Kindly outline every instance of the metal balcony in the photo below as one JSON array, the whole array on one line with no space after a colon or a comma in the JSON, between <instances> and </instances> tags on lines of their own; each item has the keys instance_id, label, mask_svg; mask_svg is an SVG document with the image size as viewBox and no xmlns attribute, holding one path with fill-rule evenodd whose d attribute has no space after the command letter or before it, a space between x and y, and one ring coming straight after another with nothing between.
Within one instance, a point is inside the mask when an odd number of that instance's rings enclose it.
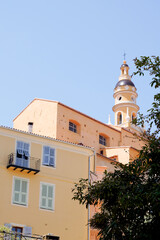
<instances>
[{"instance_id":1,"label":"metal balcony","mask_svg":"<svg viewBox=\"0 0 160 240\"><path fill-rule=\"evenodd\" d=\"M10 168L14 169L12 170L20 169L20 172L22 172L24 171L29 174L29 173L34 172L32 173L37 174L40 170L40 159L29 156L21 155L15 153L11 153L8 157L7 169Z\"/></svg>"}]
</instances>

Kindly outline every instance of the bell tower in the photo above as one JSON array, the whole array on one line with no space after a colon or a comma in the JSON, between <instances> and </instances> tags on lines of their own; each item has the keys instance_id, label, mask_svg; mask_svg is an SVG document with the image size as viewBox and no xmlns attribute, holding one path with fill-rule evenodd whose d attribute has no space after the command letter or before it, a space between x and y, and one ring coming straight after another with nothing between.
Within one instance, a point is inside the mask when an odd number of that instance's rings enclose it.
<instances>
[{"instance_id":1,"label":"bell tower","mask_svg":"<svg viewBox=\"0 0 160 240\"><path fill-rule=\"evenodd\" d=\"M137 90L134 84L131 80L131 76L129 74L129 67L126 62L125 59L122 64L120 69L121 71L121 75L119 76L119 80L116 85L114 90L114 94L113 96L115 100L115 104L112 109L114 111L115 115L115 124L116 126L125 127L132 127L132 121L137 115L138 109L139 111L139 107L136 103L136 100L138 95L136 91Z\"/></svg>"}]
</instances>

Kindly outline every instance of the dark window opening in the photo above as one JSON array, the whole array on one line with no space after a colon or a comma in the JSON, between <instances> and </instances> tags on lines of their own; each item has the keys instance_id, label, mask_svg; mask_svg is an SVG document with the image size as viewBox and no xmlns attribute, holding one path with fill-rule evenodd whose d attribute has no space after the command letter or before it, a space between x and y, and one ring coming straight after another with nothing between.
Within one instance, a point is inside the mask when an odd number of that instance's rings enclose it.
<instances>
[{"instance_id":1,"label":"dark window opening","mask_svg":"<svg viewBox=\"0 0 160 240\"><path fill-rule=\"evenodd\" d=\"M19 227L12 227L12 230L15 234L15 240L21 240L22 238L22 236L23 228Z\"/></svg>"},{"instance_id":2,"label":"dark window opening","mask_svg":"<svg viewBox=\"0 0 160 240\"><path fill-rule=\"evenodd\" d=\"M103 155L103 150L102 151L101 149L100 154Z\"/></svg>"},{"instance_id":3,"label":"dark window opening","mask_svg":"<svg viewBox=\"0 0 160 240\"><path fill-rule=\"evenodd\" d=\"M105 146L106 146L106 138L104 136L100 135L99 136L99 143Z\"/></svg>"},{"instance_id":4,"label":"dark window opening","mask_svg":"<svg viewBox=\"0 0 160 240\"><path fill-rule=\"evenodd\" d=\"M117 118L117 122L118 126L120 124L122 124L122 114L120 113L118 113Z\"/></svg>"},{"instance_id":5,"label":"dark window opening","mask_svg":"<svg viewBox=\"0 0 160 240\"><path fill-rule=\"evenodd\" d=\"M69 130L73 132L77 133L77 125L72 122L69 122Z\"/></svg>"}]
</instances>

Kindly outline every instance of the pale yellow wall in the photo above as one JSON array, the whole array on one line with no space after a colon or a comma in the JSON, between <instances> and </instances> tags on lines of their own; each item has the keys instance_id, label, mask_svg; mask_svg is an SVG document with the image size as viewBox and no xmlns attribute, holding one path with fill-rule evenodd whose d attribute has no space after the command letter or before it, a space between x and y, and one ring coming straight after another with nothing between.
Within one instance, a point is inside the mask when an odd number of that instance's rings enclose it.
<instances>
[{"instance_id":1,"label":"pale yellow wall","mask_svg":"<svg viewBox=\"0 0 160 240\"><path fill-rule=\"evenodd\" d=\"M47 136L54 137L56 138L57 118L57 102L38 99L34 99L27 107L27 108L23 111L14 119L13 123L13 127L21 130L28 131L28 122L33 122L33 133L34 133Z\"/></svg>"},{"instance_id":2,"label":"pale yellow wall","mask_svg":"<svg viewBox=\"0 0 160 240\"><path fill-rule=\"evenodd\" d=\"M107 157L101 156L97 156L96 161L96 166L101 167L106 167L106 170L109 172L113 172L114 170L114 166L113 161L112 161L108 159L105 158Z\"/></svg>"},{"instance_id":3,"label":"pale yellow wall","mask_svg":"<svg viewBox=\"0 0 160 240\"><path fill-rule=\"evenodd\" d=\"M104 134L104 135L109 137L108 145L111 146L118 146L120 143L120 132L113 129L109 127L91 119L81 114L63 106L59 104L58 107L57 131L57 138L69 141L78 143L82 143L87 146L94 147L97 152L99 152L101 147L103 147L103 145L99 144L99 134ZM74 120L80 124L80 130L77 134L69 130L69 120Z\"/></svg>"},{"instance_id":4,"label":"pale yellow wall","mask_svg":"<svg viewBox=\"0 0 160 240\"><path fill-rule=\"evenodd\" d=\"M41 234L54 233L52 234L60 236L60 239L64 240L77 239L75 240L87 239L87 211L84 205L83 207L79 203L72 200L73 194L71 191L75 182L78 182L79 178L88 178L88 156L94 153L90 150L83 147L74 146L66 143L56 142L52 140L18 132L8 129L0 128L0 190L1 194L0 203L0 225L7 223L13 223L13 225L23 225L32 227L32 233ZM35 175L32 173L28 174L19 170L14 171L6 168L9 153L15 152L16 140L21 140L30 143L31 151L31 156L42 159L42 149L43 145L48 145L56 148L56 168L41 166L39 173ZM12 190L13 178L14 176L24 178L29 180L29 194L28 207L12 204ZM55 210L51 211L39 209L40 182L55 184ZM93 172L93 163L91 164L91 169ZM93 162L93 157L91 160Z\"/></svg>"},{"instance_id":5,"label":"pale yellow wall","mask_svg":"<svg viewBox=\"0 0 160 240\"><path fill-rule=\"evenodd\" d=\"M129 147L121 147L117 148L106 148L105 153L107 157L110 157L118 155L118 161L124 164L130 163L129 162L129 158L130 160L129 153Z\"/></svg>"}]
</instances>

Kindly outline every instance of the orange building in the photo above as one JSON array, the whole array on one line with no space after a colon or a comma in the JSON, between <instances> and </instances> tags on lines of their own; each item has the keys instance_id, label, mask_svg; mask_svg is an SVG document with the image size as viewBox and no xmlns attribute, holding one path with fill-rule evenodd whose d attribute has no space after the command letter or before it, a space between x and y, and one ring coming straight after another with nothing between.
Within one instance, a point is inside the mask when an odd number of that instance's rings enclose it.
<instances>
[{"instance_id":1,"label":"orange building","mask_svg":"<svg viewBox=\"0 0 160 240\"><path fill-rule=\"evenodd\" d=\"M24 131L30 131L33 133L39 134L75 143L81 145L93 147L97 153L96 162L96 166L107 166L108 169L111 170L110 162L115 160L124 163L129 163L129 161L133 160L138 153L138 150L142 148L142 143L132 134L135 132L140 133L141 129L132 124L132 120L136 117L139 107L136 103L136 99L138 95L136 91L136 88L129 75L129 68L125 60L121 67L121 74L114 90L115 105L113 106L113 110L115 113L115 125L103 123L72 108L56 101L40 99L34 99L14 120L14 128L23 130Z\"/></svg>"}]
</instances>

